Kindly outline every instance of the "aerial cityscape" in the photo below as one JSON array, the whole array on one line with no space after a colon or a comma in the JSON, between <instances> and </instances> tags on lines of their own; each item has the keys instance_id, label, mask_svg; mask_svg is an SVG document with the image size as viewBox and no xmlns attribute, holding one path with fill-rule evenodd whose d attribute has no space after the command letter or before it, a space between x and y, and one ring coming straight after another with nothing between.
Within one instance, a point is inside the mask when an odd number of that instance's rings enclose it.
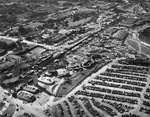
<instances>
[{"instance_id":1,"label":"aerial cityscape","mask_svg":"<svg viewBox=\"0 0 150 117\"><path fill-rule=\"evenodd\" d=\"M0 0L0 86L0 117L150 117L150 0Z\"/></svg>"}]
</instances>

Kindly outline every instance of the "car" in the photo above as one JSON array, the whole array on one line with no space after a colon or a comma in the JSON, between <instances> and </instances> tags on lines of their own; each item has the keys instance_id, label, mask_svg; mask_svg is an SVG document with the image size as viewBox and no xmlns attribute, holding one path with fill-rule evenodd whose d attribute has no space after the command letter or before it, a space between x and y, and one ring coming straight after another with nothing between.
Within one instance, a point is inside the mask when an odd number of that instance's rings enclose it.
<instances>
[{"instance_id":1,"label":"car","mask_svg":"<svg viewBox=\"0 0 150 117\"><path fill-rule=\"evenodd\" d=\"M4 114L0 117L12 117L12 116L8 114Z\"/></svg>"},{"instance_id":2,"label":"car","mask_svg":"<svg viewBox=\"0 0 150 117\"><path fill-rule=\"evenodd\" d=\"M36 117L34 114L30 113L25 113L24 112L23 117Z\"/></svg>"},{"instance_id":3,"label":"car","mask_svg":"<svg viewBox=\"0 0 150 117\"><path fill-rule=\"evenodd\" d=\"M51 117L52 116L50 111L51 110L47 109L43 111L46 116Z\"/></svg>"}]
</instances>

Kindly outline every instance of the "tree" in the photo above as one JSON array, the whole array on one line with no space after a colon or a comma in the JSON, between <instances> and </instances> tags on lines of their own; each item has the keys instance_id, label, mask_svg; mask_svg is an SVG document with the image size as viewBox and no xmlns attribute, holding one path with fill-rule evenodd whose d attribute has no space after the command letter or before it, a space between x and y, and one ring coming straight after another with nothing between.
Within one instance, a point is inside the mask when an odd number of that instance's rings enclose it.
<instances>
[{"instance_id":1,"label":"tree","mask_svg":"<svg viewBox=\"0 0 150 117\"><path fill-rule=\"evenodd\" d=\"M19 27L18 32L22 35L23 34L27 31L25 29L22 25L20 26Z\"/></svg>"}]
</instances>

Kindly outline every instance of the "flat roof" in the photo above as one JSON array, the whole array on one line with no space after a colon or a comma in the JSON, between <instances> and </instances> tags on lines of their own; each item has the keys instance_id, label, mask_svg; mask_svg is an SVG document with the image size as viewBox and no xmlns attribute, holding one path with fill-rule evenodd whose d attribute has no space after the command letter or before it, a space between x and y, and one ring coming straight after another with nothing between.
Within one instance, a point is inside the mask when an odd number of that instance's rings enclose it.
<instances>
[{"instance_id":1,"label":"flat roof","mask_svg":"<svg viewBox=\"0 0 150 117\"><path fill-rule=\"evenodd\" d=\"M82 10L78 10L74 11L76 15L77 14L85 14L95 12L95 10L91 9L80 9Z\"/></svg>"},{"instance_id":2,"label":"flat roof","mask_svg":"<svg viewBox=\"0 0 150 117\"><path fill-rule=\"evenodd\" d=\"M138 19L134 18L129 18L123 21L122 22L122 23L131 24L135 23Z\"/></svg>"},{"instance_id":3,"label":"flat roof","mask_svg":"<svg viewBox=\"0 0 150 117\"><path fill-rule=\"evenodd\" d=\"M123 30L119 30L112 36L113 38L124 39L125 37L128 33L127 31Z\"/></svg>"},{"instance_id":4,"label":"flat roof","mask_svg":"<svg viewBox=\"0 0 150 117\"><path fill-rule=\"evenodd\" d=\"M123 22L119 24L119 25L127 27L131 27L135 24L123 23Z\"/></svg>"},{"instance_id":5,"label":"flat roof","mask_svg":"<svg viewBox=\"0 0 150 117\"><path fill-rule=\"evenodd\" d=\"M113 33L117 30L113 28L111 28L107 29L104 33L104 35L112 35L112 33Z\"/></svg>"}]
</instances>

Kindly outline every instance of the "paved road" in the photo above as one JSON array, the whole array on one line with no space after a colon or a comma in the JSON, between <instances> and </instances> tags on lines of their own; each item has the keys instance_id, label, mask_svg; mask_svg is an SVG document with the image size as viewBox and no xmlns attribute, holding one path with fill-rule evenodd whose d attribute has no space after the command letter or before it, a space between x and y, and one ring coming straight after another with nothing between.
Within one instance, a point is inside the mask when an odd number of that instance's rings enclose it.
<instances>
[{"instance_id":1,"label":"paved road","mask_svg":"<svg viewBox=\"0 0 150 117\"><path fill-rule=\"evenodd\" d=\"M46 48L51 50L52 48L52 50L57 49L56 47L44 44L40 44L33 42L25 40L21 41L28 44L38 45ZM15 38L6 36L0 36L0 40L1 38L4 39L11 40L15 42L19 40L19 38Z\"/></svg>"}]
</instances>

